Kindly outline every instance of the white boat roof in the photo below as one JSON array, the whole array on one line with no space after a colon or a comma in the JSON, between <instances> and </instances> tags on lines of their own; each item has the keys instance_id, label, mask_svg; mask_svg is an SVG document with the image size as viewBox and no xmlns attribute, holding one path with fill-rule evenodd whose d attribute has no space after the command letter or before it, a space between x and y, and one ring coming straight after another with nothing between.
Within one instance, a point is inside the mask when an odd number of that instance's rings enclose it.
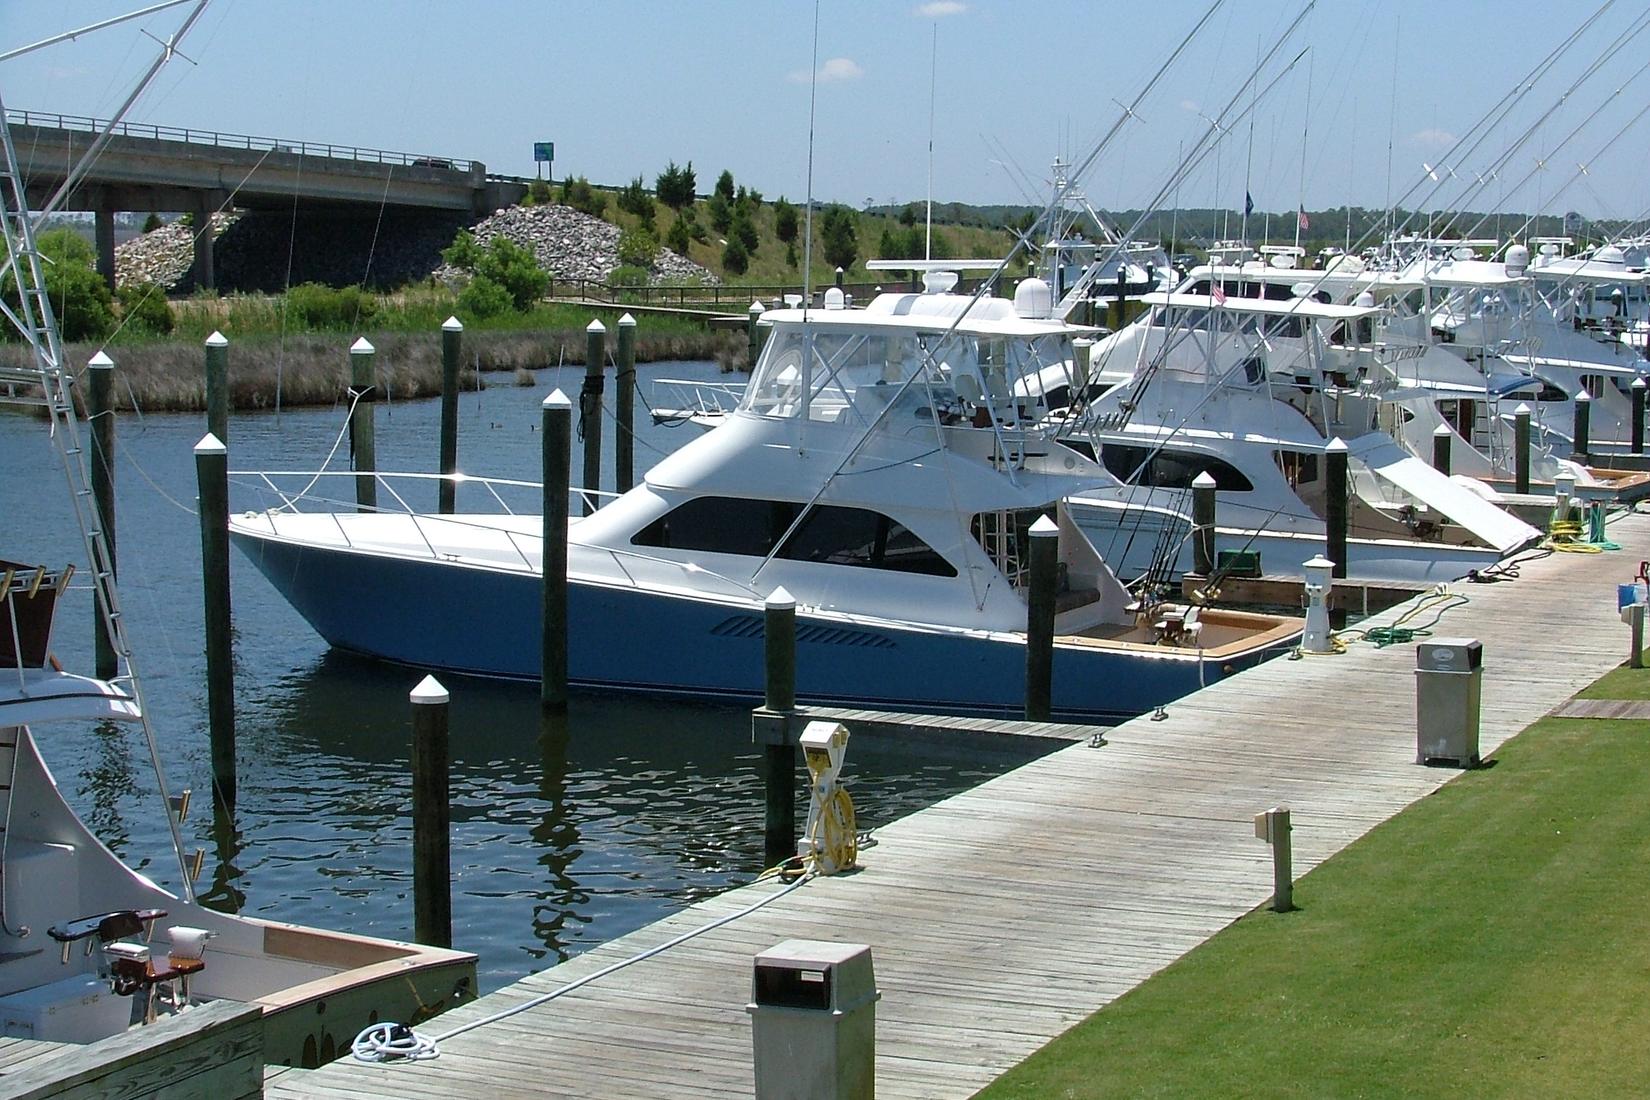
<instances>
[{"instance_id":1,"label":"white boat roof","mask_svg":"<svg viewBox=\"0 0 1650 1100\"><path fill-rule=\"evenodd\" d=\"M135 699L117 686L101 680L52 670L31 668L19 671L14 669L0 670L0 727L32 725L55 721L114 719L137 719L139 713Z\"/></svg>"},{"instance_id":2,"label":"white boat roof","mask_svg":"<svg viewBox=\"0 0 1650 1100\"><path fill-rule=\"evenodd\" d=\"M1251 261L1241 265L1221 264L1203 265L1191 271L1188 281L1207 276L1286 285L1307 282L1326 288L1350 287L1360 289L1378 289L1398 292L1421 288L1424 284L1420 279L1397 272L1350 269L1281 268Z\"/></svg>"},{"instance_id":3,"label":"white boat roof","mask_svg":"<svg viewBox=\"0 0 1650 1100\"><path fill-rule=\"evenodd\" d=\"M1528 282L1527 276L1516 276L1508 274L1504 263L1494 261L1453 259L1441 262L1423 261L1411 274L1422 282L1438 286L1500 288L1519 285Z\"/></svg>"},{"instance_id":4,"label":"white boat roof","mask_svg":"<svg viewBox=\"0 0 1650 1100\"><path fill-rule=\"evenodd\" d=\"M1215 302L1210 294L1201 293L1157 292L1141 296L1139 300L1147 305L1196 309L1218 308L1227 312L1261 314L1275 316L1301 316L1317 319L1335 321L1355 320L1381 313L1381 308L1326 304L1310 299L1294 299L1286 301L1229 296L1223 305Z\"/></svg>"},{"instance_id":5,"label":"white boat roof","mask_svg":"<svg viewBox=\"0 0 1650 1100\"><path fill-rule=\"evenodd\" d=\"M1631 360L1620 363L1600 360L1589 360L1561 357L1501 353L1499 357L1508 364L1535 372L1554 369L1579 371L1592 374L1620 375L1626 377L1635 377L1639 373Z\"/></svg>"},{"instance_id":6,"label":"white boat roof","mask_svg":"<svg viewBox=\"0 0 1650 1100\"><path fill-rule=\"evenodd\" d=\"M875 259L867 260L864 265L867 270L888 270L932 272L937 271L982 270L994 270L1003 265L1004 261L1000 259L975 258L973 259Z\"/></svg>"},{"instance_id":7,"label":"white boat roof","mask_svg":"<svg viewBox=\"0 0 1650 1100\"><path fill-rule=\"evenodd\" d=\"M1528 272L1535 277L1561 279L1568 281L1644 285L1650 278L1646 273L1629 271L1625 266L1605 263L1593 259L1540 257L1544 262L1532 262Z\"/></svg>"},{"instance_id":8,"label":"white boat roof","mask_svg":"<svg viewBox=\"0 0 1650 1100\"><path fill-rule=\"evenodd\" d=\"M995 297L979 299L969 310L970 296L949 294L885 293L877 296L864 309L788 308L767 311L762 320L775 324L808 325L816 328L845 330L869 328L930 331L944 331L955 323L959 332L997 336L1031 338L1064 333L1079 334L1098 332L1097 328L1070 325L1061 320L1020 317L1009 299Z\"/></svg>"}]
</instances>

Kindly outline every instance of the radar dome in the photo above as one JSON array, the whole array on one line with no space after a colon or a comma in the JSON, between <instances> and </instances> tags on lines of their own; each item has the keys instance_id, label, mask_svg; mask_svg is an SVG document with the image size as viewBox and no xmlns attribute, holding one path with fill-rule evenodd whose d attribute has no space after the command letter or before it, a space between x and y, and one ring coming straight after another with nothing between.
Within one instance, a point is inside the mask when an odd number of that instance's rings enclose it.
<instances>
[{"instance_id":1,"label":"radar dome","mask_svg":"<svg viewBox=\"0 0 1650 1100\"><path fill-rule=\"evenodd\" d=\"M1524 275L1529 266L1530 254L1527 247L1516 244L1508 247L1505 258L1505 268L1508 275L1516 277Z\"/></svg>"},{"instance_id":2,"label":"radar dome","mask_svg":"<svg viewBox=\"0 0 1650 1100\"><path fill-rule=\"evenodd\" d=\"M1051 289L1048 283L1041 279L1033 277L1021 280L1017 285L1014 297L1014 310L1019 317L1030 319L1046 319L1052 314L1053 302Z\"/></svg>"}]
</instances>

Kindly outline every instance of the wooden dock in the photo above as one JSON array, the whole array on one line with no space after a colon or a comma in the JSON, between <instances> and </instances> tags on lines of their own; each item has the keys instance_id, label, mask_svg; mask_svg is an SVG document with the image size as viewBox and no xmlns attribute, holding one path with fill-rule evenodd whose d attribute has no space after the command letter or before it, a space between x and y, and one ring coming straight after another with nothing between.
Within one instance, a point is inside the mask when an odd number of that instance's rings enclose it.
<instances>
[{"instance_id":1,"label":"wooden dock","mask_svg":"<svg viewBox=\"0 0 1650 1100\"><path fill-rule=\"evenodd\" d=\"M859 873L813 880L756 912L542 1005L443 1041L440 1059L395 1067L339 1062L317 1071L274 1071L265 1082L269 1097L454 1099L527 1095L614 1097L751 1096L751 1024L746 1012L752 955L790 937L870 944L882 998L877 1008L877 1090L881 1097L966 1097L1051 1039L1268 899L1271 887L1270 853L1253 835L1252 816L1280 803L1293 809L1295 872L1303 873L1457 774L1414 764L1415 647L1356 644L1343 655L1277 661L1232 677L1168 708L1164 720L1139 719L1108 731L1105 747L1073 744L879 831ZM1523 564L1517 581L1456 587L1472 601L1446 614L1437 635L1478 637L1485 645L1481 748L1485 755L1627 656L1628 632L1616 614L1615 589L1650 552L1650 516L1632 515L1610 527L1623 553L1555 556ZM718 896L424 1024L432 1037L543 994L777 892L778 884L763 883Z\"/></svg>"}]
</instances>

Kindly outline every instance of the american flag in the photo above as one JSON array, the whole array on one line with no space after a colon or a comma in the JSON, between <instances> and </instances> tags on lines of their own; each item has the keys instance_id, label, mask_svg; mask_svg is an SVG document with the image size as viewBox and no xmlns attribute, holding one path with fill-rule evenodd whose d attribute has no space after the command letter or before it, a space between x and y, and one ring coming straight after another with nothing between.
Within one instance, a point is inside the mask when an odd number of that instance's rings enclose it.
<instances>
[{"instance_id":1,"label":"american flag","mask_svg":"<svg viewBox=\"0 0 1650 1100\"><path fill-rule=\"evenodd\" d=\"M1211 284L1211 294L1213 299L1217 305L1225 306L1227 299L1227 295L1223 287L1220 283L1216 282Z\"/></svg>"}]
</instances>

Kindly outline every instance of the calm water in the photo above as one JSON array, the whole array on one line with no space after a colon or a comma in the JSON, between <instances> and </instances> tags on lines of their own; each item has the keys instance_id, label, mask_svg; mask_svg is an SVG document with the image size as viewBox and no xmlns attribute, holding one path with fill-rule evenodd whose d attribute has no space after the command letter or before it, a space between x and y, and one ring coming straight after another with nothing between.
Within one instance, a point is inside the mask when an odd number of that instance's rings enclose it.
<instances>
[{"instance_id":1,"label":"calm water","mask_svg":"<svg viewBox=\"0 0 1650 1100\"><path fill-rule=\"evenodd\" d=\"M542 727L535 686L446 678L451 693L455 945L480 954L482 985L488 989L638 927L699 898L745 881L762 866L761 789L745 710L587 694L576 697L564 724ZM250 914L396 938L411 937L408 695L420 673L331 653L239 553L232 562L241 798L235 822L213 822L209 797L198 798L185 828L186 844L208 850L198 890L205 898ZM200 634L201 600L191 449L205 431L201 416L123 416L120 422L117 521L123 597L172 787L210 790ZM42 746L67 794L98 833L131 863L170 885L176 875L138 729L104 726L43 730ZM62 475L42 421L0 416L0 557L57 564L83 558ZM847 766L862 828L885 823L1005 770L1018 761L964 744L940 753L861 735L851 745ZM580 373L546 370L529 389L492 375L493 388L462 397L459 465L469 473L532 480L539 474L539 404L553 385L576 396ZM231 422L231 469L317 469L339 438L343 408L237 415ZM432 471L436 465L438 401L381 405L377 423L379 466L387 470ZM56 650L70 669L90 672L91 594L77 590L60 611ZM656 428L643 417L635 456L639 472L691 437L692 427ZM721 378L710 363L660 363L639 367L643 383L657 377ZM231 491L234 508L262 506L244 485ZM603 431L611 489L611 421ZM347 469L347 446L333 464Z\"/></svg>"}]
</instances>

